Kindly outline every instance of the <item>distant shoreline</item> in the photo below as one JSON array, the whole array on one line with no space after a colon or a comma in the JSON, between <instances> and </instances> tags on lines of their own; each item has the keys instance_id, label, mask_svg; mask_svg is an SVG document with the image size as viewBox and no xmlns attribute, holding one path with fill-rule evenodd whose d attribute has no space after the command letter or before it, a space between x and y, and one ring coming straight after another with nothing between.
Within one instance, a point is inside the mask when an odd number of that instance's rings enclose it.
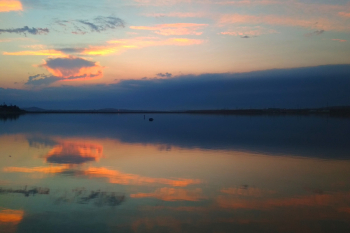
<instances>
[{"instance_id":1,"label":"distant shoreline","mask_svg":"<svg viewBox=\"0 0 350 233\"><path fill-rule=\"evenodd\" d=\"M306 109L281 109L277 108L261 109L238 109L234 110L230 109L216 110L193 110L171 111L156 111L130 110L114 111L92 110L57 110L35 111L26 111L25 114L189 114L224 115L318 115L339 116L350 117L350 107L332 107L330 108Z\"/></svg>"},{"instance_id":2,"label":"distant shoreline","mask_svg":"<svg viewBox=\"0 0 350 233\"><path fill-rule=\"evenodd\" d=\"M266 115L270 116L283 115L316 115L331 116L350 117L350 106L336 106L338 107L315 108L294 109L278 108L254 109L228 109L186 110L167 111L153 110L139 110L117 109L109 108L105 109L91 110L49 110L37 108L33 107L33 108L22 109L15 107L18 109L4 109L4 108L0 111L0 115L11 115L34 114L195 114L218 115Z\"/></svg>"}]
</instances>

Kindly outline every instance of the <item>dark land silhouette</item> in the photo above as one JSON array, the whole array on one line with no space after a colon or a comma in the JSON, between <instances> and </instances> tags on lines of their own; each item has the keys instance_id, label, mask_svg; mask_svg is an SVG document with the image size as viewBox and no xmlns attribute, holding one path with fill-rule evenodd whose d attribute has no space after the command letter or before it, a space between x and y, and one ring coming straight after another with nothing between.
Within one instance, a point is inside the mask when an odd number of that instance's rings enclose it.
<instances>
[{"instance_id":1,"label":"dark land silhouette","mask_svg":"<svg viewBox=\"0 0 350 233\"><path fill-rule=\"evenodd\" d=\"M350 117L350 106L332 106L334 107L316 108L307 108L297 109L277 108L253 109L214 109L192 110L172 110L168 111L156 110L138 110L118 109L110 108L106 109L82 110L48 110L34 107L26 109L25 113L89 113L120 114L151 114L149 113L166 114L170 113L173 114L207 114L230 115L320 115L337 116Z\"/></svg>"},{"instance_id":2,"label":"dark land silhouette","mask_svg":"<svg viewBox=\"0 0 350 233\"><path fill-rule=\"evenodd\" d=\"M136 110L120 109L110 108L87 110L50 110L34 107L26 108L22 109L15 105L8 105L4 104L0 106L0 119L4 120L9 119L17 119L19 115L24 114L41 114L60 113L64 114L71 113L80 114L84 113L91 114L97 113L110 114L149 114L153 113L162 114L175 114L205 114L228 115L318 115L329 116L346 117L350 117L350 106L337 106L318 108L303 108L299 109L277 108L251 109L213 109L191 110L172 110L168 111L156 110Z\"/></svg>"}]
</instances>

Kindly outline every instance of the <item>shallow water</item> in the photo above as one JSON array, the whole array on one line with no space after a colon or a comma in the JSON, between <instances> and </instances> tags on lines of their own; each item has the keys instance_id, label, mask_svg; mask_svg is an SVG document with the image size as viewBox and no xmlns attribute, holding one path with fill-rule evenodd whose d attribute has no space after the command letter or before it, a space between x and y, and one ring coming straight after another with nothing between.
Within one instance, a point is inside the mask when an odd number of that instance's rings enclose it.
<instances>
[{"instance_id":1,"label":"shallow water","mask_svg":"<svg viewBox=\"0 0 350 233\"><path fill-rule=\"evenodd\" d=\"M142 114L32 114L0 122L0 232L188 232L350 232L350 120L340 118L285 116L272 117L262 116L219 116L174 114L146 115L145 121ZM153 123L148 121L148 117L154 117Z\"/></svg>"}]
</instances>

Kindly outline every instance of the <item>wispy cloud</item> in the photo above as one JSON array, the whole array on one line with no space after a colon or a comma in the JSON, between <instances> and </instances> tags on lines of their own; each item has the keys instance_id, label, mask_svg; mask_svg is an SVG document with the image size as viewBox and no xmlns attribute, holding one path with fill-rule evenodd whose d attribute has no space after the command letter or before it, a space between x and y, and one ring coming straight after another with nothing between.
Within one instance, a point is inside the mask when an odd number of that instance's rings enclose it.
<instances>
[{"instance_id":1,"label":"wispy cloud","mask_svg":"<svg viewBox=\"0 0 350 233\"><path fill-rule=\"evenodd\" d=\"M23 56L63 56L64 54L63 52L56 50L36 50L32 51L26 51L8 52L3 52L3 55Z\"/></svg>"},{"instance_id":2,"label":"wispy cloud","mask_svg":"<svg viewBox=\"0 0 350 233\"><path fill-rule=\"evenodd\" d=\"M165 73L158 73L157 76L164 78L164 77L169 78L173 77L172 76L172 74L167 72Z\"/></svg>"},{"instance_id":3,"label":"wispy cloud","mask_svg":"<svg viewBox=\"0 0 350 233\"><path fill-rule=\"evenodd\" d=\"M56 57L65 56L65 54L85 55L94 56L108 55L120 53L125 51L129 49L139 49L147 47L160 46L170 46L168 45L183 46L198 45L204 43L204 40L183 38L173 38L163 39L155 37L135 37L137 38L130 39L112 40L103 45L98 46L78 47L71 47L42 50L21 51L15 52L3 52L3 55L19 55L48 56L52 56Z\"/></svg>"},{"instance_id":4,"label":"wispy cloud","mask_svg":"<svg viewBox=\"0 0 350 233\"><path fill-rule=\"evenodd\" d=\"M220 33L220 34L225 35L238 36L242 38L248 38L255 37L266 34L272 34L277 33L277 31L272 29L267 29L263 27L259 26L253 26L251 27L238 27L232 30L221 32Z\"/></svg>"},{"instance_id":5,"label":"wispy cloud","mask_svg":"<svg viewBox=\"0 0 350 233\"><path fill-rule=\"evenodd\" d=\"M0 0L0 12L18 11L22 11L23 9L21 1L17 0Z\"/></svg>"},{"instance_id":6,"label":"wispy cloud","mask_svg":"<svg viewBox=\"0 0 350 233\"><path fill-rule=\"evenodd\" d=\"M11 33L24 34L26 36L27 33L34 35L38 35L45 34L49 33L49 29L47 28L33 28L35 27L30 28L27 26L22 27L24 28L16 28L4 29L0 29L0 34L5 33Z\"/></svg>"},{"instance_id":7,"label":"wispy cloud","mask_svg":"<svg viewBox=\"0 0 350 233\"><path fill-rule=\"evenodd\" d=\"M274 25L289 26L309 28L320 30L339 31L349 31L350 27L346 24L326 18L308 18L284 16L268 15L254 15L232 14L227 14L220 16L219 23L221 26L239 24L237 25L248 24L263 24Z\"/></svg>"},{"instance_id":8,"label":"wispy cloud","mask_svg":"<svg viewBox=\"0 0 350 233\"><path fill-rule=\"evenodd\" d=\"M347 40L341 39L331 39L334 41L343 42L347 42Z\"/></svg>"},{"instance_id":9,"label":"wispy cloud","mask_svg":"<svg viewBox=\"0 0 350 233\"><path fill-rule=\"evenodd\" d=\"M99 16L91 20L83 20L79 19L75 20L56 20L55 23L56 24L69 30L74 34L85 34L89 32L100 32L112 29L121 28L119 27L124 27L125 24L124 21L119 18L112 16L105 17L103 16Z\"/></svg>"},{"instance_id":10,"label":"wispy cloud","mask_svg":"<svg viewBox=\"0 0 350 233\"><path fill-rule=\"evenodd\" d=\"M176 23L174 24L161 24L154 26L130 26L131 29L140 30L147 30L154 31L154 33L167 36L172 35L200 35L204 32L198 30L202 29L207 26L209 25L207 24L186 23Z\"/></svg>"},{"instance_id":11,"label":"wispy cloud","mask_svg":"<svg viewBox=\"0 0 350 233\"><path fill-rule=\"evenodd\" d=\"M323 34L325 31L326 30L318 30L305 34L305 36L310 37L310 36L314 36L317 35L315 36Z\"/></svg>"},{"instance_id":12,"label":"wispy cloud","mask_svg":"<svg viewBox=\"0 0 350 233\"><path fill-rule=\"evenodd\" d=\"M59 81L63 78L56 77L51 75L40 74L36 74L38 75L29 76L27 82L25 83L26 85L39 86L43 85L46 86L58 81Z\"/></svg>"},{"instance_id":13,"label":"wispy cloud","mask_svg":"<svg viewBox=\"0 0 350 233\"><path fill-rule=\"evenodd\" d=\"M343 17L350 18L350 12L339 12L338 14Z\"/></svg>"},{"instance_id":14,"label":"wispy cloud","mask_svg":"<svg viewBox=\"0 0 350 233\"><path fill-rule=\"evenodd\" d=\"M196 12L170 12L168 13L150 13L142 14L143 16L150 17L155 17L157 18L162 17L166 17L183 18L198 18L207 16L207 14L206 13Z\"/></svg>"}]
</instances>

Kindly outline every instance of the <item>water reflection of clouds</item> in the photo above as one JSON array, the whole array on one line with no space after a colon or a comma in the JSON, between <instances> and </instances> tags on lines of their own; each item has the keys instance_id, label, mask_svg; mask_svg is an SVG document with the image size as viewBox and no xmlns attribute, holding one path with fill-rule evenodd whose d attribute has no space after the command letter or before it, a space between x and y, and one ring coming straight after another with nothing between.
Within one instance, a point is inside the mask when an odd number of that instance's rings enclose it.
<instances>
[{"instance_id":1,"label":"water reflection of clouds","mask_svg":"<svg viewBox=\"0 0 350 233\"><path fill-rule=\"evenodd\" d=\"M88 143L63 142L61 144L54 146L54 148L50 150L50 152L45 156L46 162L50 163L67 164L81 164L92 161L98 161L103 155L103 147L100 145Z\"/></svg>"},{"instance_id":2,"label":"water reflection of clouds","mask_svg":"<svg viewBox=\"0 0 350 233\"><path fill-rule=\"evenodd\" d=\"M202 189L198 188L192 190L169 188L165 187L163 188L157 189L155 192L151 193L142 193L130 194L131 199L132 198L154 198L159 199L165 201L199 201L205 199L207 199L203 196L202 191Z\"/></svg>"},{"instance_id":3,"label":"water reflection of clouds","mask_svg":"<svg viewBox=\"0 0 350 233\"><path fill-rule=\"evenodd\" d=\"M11 209L5 209L0 207L0 232L5 233L13 233L17 232L17 226L23 219L25 211L20 209L19 210Z\"/></svg>"},{"instance_id":4,"label":"water reflection of clouds","mask_svg":"<svg viewBox=\"0 0 350 233\"><path fill-rule=\"evenodd\" d=\"M87 162L98 161L103 157L103 146L95 142L92 143L81 138L77 139L65 139L57 137L46 137L42 135L27 135L26 137L30 147L38 148L39 149L49 147L53 148L45 156L45 160L47 163L66 164L75 164L79 165Z\"/></svg>"},{"instance_id":5,"label":"water reflection of clouds","mask_svg":"<svg viewBox=\"0 0 350 233\"><path fill-rule=\"evenodd\" d=\"M115 192L110 192L98 190L96 191L90 191L83 189L75 189L70 193L66 192L62 195L57 198L55 198L55 204L73 203L82 204L88 204L93 203L96 207L110 206L112 207L120 205L125 201L125 196L126 195Z\"/></svg>"},{"instance_id":6,"label":"water reflection of clouds","mask_svg":"<svg viewBox=\"0 0 350 233\"><path fill-rule=\"evenodd\" d=\"M23 167L7 167L3 168L3 172L16 173L34 173L57 174L68 174L72 176L75 176L91 178L107 178L109 183L115 184L128 185L142 185L159 184L163 184L176 187L185 187L189 185L193 185L202 183L202 181L198 179L193 179L175 178L171 179L165 178L156 178L121 172L121 171L109 169L104 167L89 167L85 169L76 170L72 170L72 167L69 165L62 165L60 166L36 167L31 168Z\"/></svg>"},{"instance_id":7,"label":"water reflection of clouds","mask_svg":"<svg viewBox=\"0 0 350 233\"><path fill-rule=\"evenodd\" d=\"M24 211L22 210L3 209L2 209L0 209L0 222L11 223L18 223L22 220L24 213Z\"/></svg>"},{"instance_id":8,"label":"water reflection of clouds","mask_svg":"<svg viewBox=\"0 0 350 233\"><path fill-rule=\"evenodd\" d=\"M129 185L139 185L160 184L164 184L177 187L185 187L189 185L199 184L203 182L198 179L188 179L178 178L174 179L160 178L155 178L137 175L138 174L130 174L121 172L117 170L113 170L103 167L90 167L82 172L83 174L91 178L108 178L109 183Z\"/></svg>"}]
</instances>

